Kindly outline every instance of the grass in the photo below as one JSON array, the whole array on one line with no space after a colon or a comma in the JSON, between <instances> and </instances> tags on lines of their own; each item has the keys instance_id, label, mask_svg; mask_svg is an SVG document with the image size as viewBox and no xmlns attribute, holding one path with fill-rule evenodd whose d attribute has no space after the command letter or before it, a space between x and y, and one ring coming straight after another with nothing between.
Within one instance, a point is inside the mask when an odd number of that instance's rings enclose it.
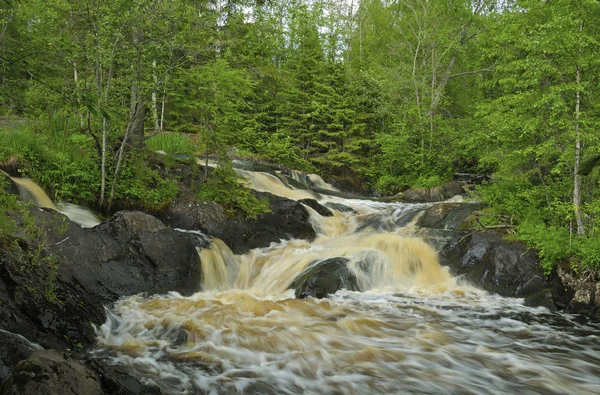
<instances>
[{"instance_id":1,"label":"grass","mask_svg":"<svg viewBox=\"0 0 600 395\"><path fill-rule=\"evenodd\" d=\"M153 151L163 151L169 154L180 155L195 155L200 149L199 145L190 135L176 132L171 132L169 133L165 133L159 134L148 139L146 142L148 148Z\"/></svg>"}]
</instances>

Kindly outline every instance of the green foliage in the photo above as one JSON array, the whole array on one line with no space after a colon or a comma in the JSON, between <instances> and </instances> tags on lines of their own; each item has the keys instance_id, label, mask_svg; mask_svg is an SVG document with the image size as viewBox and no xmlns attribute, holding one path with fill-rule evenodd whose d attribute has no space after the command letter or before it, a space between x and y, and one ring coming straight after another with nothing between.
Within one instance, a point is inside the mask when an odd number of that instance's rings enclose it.
<instances>
[{"instance_id":1,"label":"green foliage","mask_svg":"<svg viewBox=\"0 0 600 395\"><path fill-rule=\"evenodd\" d=\"M8 236L14 233L17 228L17 225L15 220L16 212L23 211L22 206L18 200L18 196L7 192L7 189L10 181L6 179L3 173L0 173L0 245L4 244L8 239Z\"/></svg>"},{"instance_id":2,"label":"green foliage","mask_svg":"<svg viewBox=\"0 0 600 395\"><path fill-rule=\"evenodd\" d=\"M165 179L161 177L157 170L150 169L143 160L138 160L128 165L124 166L118 186L115 193L115 198L127 201L134 201L140 202L147 207L151 209L164 202L167 202L175 198L179 190L178 184L174 181Z\"/></svg>"},{"instance_id":3,"label":"green foliage","mask_svg":"<svg viewBox=\"0 0 600 395\"><path fill-rule=\"evenodd\" d=\"M224 165L214 169L207 183L203 185L198 194L199 198L205 200L212 200L222 205L226 210L228 214L232 216L239 212L248 217L254 219L269 211L268 201L262 199L258 199L246 188L241 184L239 178L231 166Z\"/></svg>"},{"instance_id":4,"label":"green foliage","mask_svg":"<svg viewBox=\"0 0 600 395\"><path fill-rule=\"evenodd\" d=\"M309 171L314 171L314 166L313 166L299 155L299 151L293 143L291 138L281 133L276 133L271 135L265 144L263 144L259 147L259 151L265 159L275 162L293 169Z\"/></svg>"},{"instance_id":5,"label":"green foliage","mask_svg":"<svg viewBox=\"0 0 600 395\"><path fill-rule=\"evenodd\" d=\"M14 157L18 158L22 163L22 175L33 179L56 201L62 200L76 202L94 202L99 188L99 172L95 163L96 159L92 139L88 136L77 133L74 127L67 122L61 125L52 120L48 122L41 122L12 129L0 131L0 162L7 161Z\"/></svg>"},{"instance_id":6,"label":"green foliage","mask_svg":"<svg viewBox=\"0 0 600 395\"><path fill-rule=\"evenodd\" d=\"M376 184L376 190L380 193L384 195L390 196L399 193L405 184L402 177L394 176L387 174L385 174L379 178Z\"/></svg>"},{"instance_id":7,"label":"green foliage","mask_svg":"<svg viewBox=\"0 0 600 395\"><path fill-rule=\"evenodd\" d=\"M554 266L568 260L571 256L573 252L570 247L571 242L568 229L547 226L541 222L529 221L525 221L518 226L518 230L517 237L531 247L536 249L541 259L543 269L548 274L551 272Z\"/></svg>"},{"instance_id":8,"label":"green foliage","mask_svg":"<svg viewBox=\"0 0 600 395\"><path fill-rule=\"evenodd\" d=\"M600 272L600 238L593 236L588 236L590 237L577 238L575 242L575 247L577 251L577 255L578 259L575 263L575 269L579 271L585 271Z\"/></svg>"},{"instance_id":9,"label":"green foliage","mask_svg":"<svg viewBox=\"0 0 600 395\"><path fill-rule=\"evenodd\" d=\"M442 186L444 184L444 180L438 175L433 175L431 176L421 176L417 178L417 179L412 185L413 188L430 188Z\"/></svg>"}]
</instances>

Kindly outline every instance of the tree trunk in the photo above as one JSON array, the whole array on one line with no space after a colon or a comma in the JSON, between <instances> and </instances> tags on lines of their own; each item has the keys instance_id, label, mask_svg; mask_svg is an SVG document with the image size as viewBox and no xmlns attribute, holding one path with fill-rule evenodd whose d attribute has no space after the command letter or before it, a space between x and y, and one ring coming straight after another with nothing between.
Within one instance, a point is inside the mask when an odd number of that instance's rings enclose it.
<instances>
[{"instance_id":1,"label":"tree trunk","mask_svg":"<svg viewBox=\"0 0 600 395\"><path fill-rule=\"evenodd\" d=\"M580 125L579 119L580 117L580 108L581 96L580 92L581 84L581 69L578 63L576 70L576 93L575 116L575 129L576 133L575 150L574 179L573 200L574 210L577 227L577 235L582 236L585 234L585 230L581 210L582 199L581 192L581 176L578 174L581 156L582 147ZM583 30L583 19L580 19L579 30L580 35L579 48L579 58L581 58L582 51L581 34Z\"/></svg>"},{"instance_id":2,"label":"tree trunk","mask_svg":"<svg viewBox=\"0 0 600 395\"><path fill-rule=\"evenodd\" d=\"M151 97L152 99L152 113L154 121L154 130L153 134L158 134L161 130L161 125L158 114L157 96L156 89L153 89ZM153 68L153 75L154 83L157 88L158 85L158 77L156 73L157 64L155 59L152 64ZM164 110L164 105L163 108Z\"/></svg>"}]
</instances>

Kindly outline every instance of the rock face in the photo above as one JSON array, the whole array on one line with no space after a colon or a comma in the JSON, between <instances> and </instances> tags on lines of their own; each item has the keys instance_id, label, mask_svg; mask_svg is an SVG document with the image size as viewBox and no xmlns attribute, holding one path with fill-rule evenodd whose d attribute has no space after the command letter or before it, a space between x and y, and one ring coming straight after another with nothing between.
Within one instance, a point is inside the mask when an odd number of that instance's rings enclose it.
<instances>
[{"instance_id":1,"label":"rock face","mask_svg":"<svg viewBox=\"0 0 600 395\"><path fill-rule=\"evenodd\" d=\"M583 313L600 321L600 282L593 281L593 277L582 278L579 276L575 276L574 274L559 267L558 271L558 275L569 291L573 296L566 308L567 311L575 313Z\"/></svg>"},{"instance_id":2,"label":"rock face","mask_svg":"<svg viewBox=\"0 0 600 395\"><path fill-rule=\"evenodd\" d=\"M348 259L340 257L336 257L316 262L311 265L298 276L291 284L289 288L295 289L295 297L301 299L309 297L319 298L324 298L336 292L341 289L347 289L353 291L360 291L356 276L350 270L347 265Z\"/></svg>"},{"instance_id":3,"label":"rock face","mask_svg":"<svg viewBox=\"0 0 600 395\"><path fill-rule=\"evenodd\" d=\"M22 360L26 359L35 351L43 349L38 345L30 342L22 336L9 332L0 329L0 383L9 376L16 364Z\"/></svg>"},{"instance_id":4,"label":"rock face","mask_svg":"<svg viewBox=\"0 0 600 395\"><path fill-rule=\"evenodd\" d=\"M476 286L507 297L528 297L538 294L536 298L530 298L531 302L537 305L548 305L547 297L540 300L540 296L551 296L551 303L559 307L565 307L569 300L569 296L556 273L548 277L543 273L538 256L532 251L526 249L521 243L502 240L501 235L491 232L482 232L468 235L458 234L446 244L440 253L440 262L449 267L454 275L460 276ZM549 292L539 294L545 290Z\"/></svg>"},{"instance_id":5,"label":"rock face","mask_svg":"<svg viewBox=\"0 0 600 395\"><path fill-rule=\"evenodd\" d=\"M317 200L313 199L302 199L297 202L299 202L313 209L319 214L324 217L329 217L333 216L333 214L330 209L318 203Z\"/></svg>"},{"instance_id":6,"label":"rock face","mask_svg":"<svg viewBox=\"0 0 600 395\"><path fill-rule=\"evenodd\" d=\"M200 260L196 248L207 246L207 241L196 235L179 232L167 227L154 217L138 212L119 212L109 220L92 229L82 229L58 213L39 209L32 209L32 216L42 229L47 247L39 251L35 245L22 240L17 247L0 252L0 328L19 333L49 348L61 348L93 344L95 335L91 323L100 324L105 320L104 307L121 297L143 292L158 293L173 291L188 294L198 291L201 280Z\"/></svg>"},{"instance_id":7,"label":"rock face","mask_svg":"<svg viewBox=\"0 0 600 395\"><path fill-rule=\"evenodd\" d=\"M78 362L54 350L40 350L33 353L29 358L18 363L10 377L3 382L0 388L0 395L29 395L33 394L46 395L104 395L103 391L97 374Z\"/></svg>"},{"instance_id":8,"label":"rock face","mask_svg":"<svg viewBox=\"0 0 600 395\"><path fill-rule=\"evenodd\" d=\"M176 200L165 210L157 215L164 223L176 228L192 230L199 230L209 235L217 237L225 242L235 254L242 254L253 248L268 246L271 242L277 242L281 239L298 238L312 240L316 235L309 221L309 213L301 202L261 192L253 192L260 198L268 199L271 212L256 220L240 217L229 219L219 205L213 202ZM318 212L332 213L327 209L314 201L310 201L311 207L320 206Z\"/></svg>"},{"instance_id":9,"label":"rock face","mask_svg":"<svg viewBox=\"0 0 600 395\"><path fill-rule=\"evenodd\" d=\"M441 187L423 188L414 188L408 189L401 194L401 199L407 202L416 203L439 202L453 197L457 195L464 195L465 190L460 183L455 181L445 184Z\"/></svg>"},{"instance_id":10,"label":"rock face","mask_svg":"<svg viewBox=\"0 0 600 395\"><path fill-rule=\"evenodd\" d=\"M452 230L460 228L470 217L474 211L480 210L485 205L476 203L439 203L428 208L417 222L417 226L435 229Z\"/></svg>"},{"instance_id":11,"label":"rock face","mask_svg":"<svg viewBox=\"0 0 600 395\"><path fill-rule=\"evenodd\" d=\"M33 208L30 215L40 227L45 247L38 248L38 241L18 238L10 248L0 248L0 329L0 380L2 384L1 394L120 394L124 395L161 394L159 389L143 385L136 379L99 359L89 363L87 367L66 355L50 350L38 351L39 347L26 339L32 340L44 347L62 350L82 349L95 343L94 325L101 325L106 319L104 308L121 297L146 292L154 294L172 291L188 294L198 291L201 283L200 261L196 248L208 247L208 239L195 234L179 232L167 227L155 217L138 212L119 212L109 220L92 229L82 229L57 212Z\"/></svg>"}]
</instances>

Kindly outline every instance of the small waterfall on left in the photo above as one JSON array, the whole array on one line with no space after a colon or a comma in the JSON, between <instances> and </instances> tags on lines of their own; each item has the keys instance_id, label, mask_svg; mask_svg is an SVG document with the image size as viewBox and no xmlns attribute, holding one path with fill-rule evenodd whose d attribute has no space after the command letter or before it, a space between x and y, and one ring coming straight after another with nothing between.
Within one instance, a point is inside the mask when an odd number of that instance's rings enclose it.
<instances>
[{"instance_id":1,"label":"small waterfall on left","mask_svg":"<svg viewBox=\"0 0 600 395\"><path fill-rule=\"evenodd\" d=\"M18 187L21 197L25 201L32 201L37 207L53 209L65 215L72 221L84 228L90 228L98 225L101 221L92 211L84 207L69 203L59 203L55 204L41 187L32 180L28 178L9 177Z\"/></svg>"}]
</instances>

